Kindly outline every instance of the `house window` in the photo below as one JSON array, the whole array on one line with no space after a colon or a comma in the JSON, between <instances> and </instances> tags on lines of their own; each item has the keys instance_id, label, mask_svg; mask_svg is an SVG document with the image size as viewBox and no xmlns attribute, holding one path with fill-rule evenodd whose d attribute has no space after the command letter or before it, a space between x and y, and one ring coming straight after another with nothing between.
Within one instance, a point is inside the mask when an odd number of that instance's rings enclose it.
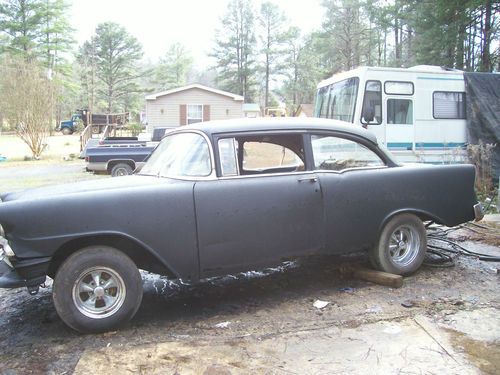
<instances>
[{"instance_id":1,"label":"house window","mask_svg":"<svg viewBox=\"0 0 500 375\"><path fill-rule=\"evenodd\" d=\"M203 106L201 105L187 105L187 124L191 124L201 122L203 121Z\"/></svg>"},{"instance_id":2,"label":"house window","mask_svg":"<svg viewBox=\"0 0 500 375\"><path fill-rule=\"evenodd\" d=\"M439 119L465 119L465 93L461 92L433 92L433 114L434 118Z\"/></svg>"}]
</instances>

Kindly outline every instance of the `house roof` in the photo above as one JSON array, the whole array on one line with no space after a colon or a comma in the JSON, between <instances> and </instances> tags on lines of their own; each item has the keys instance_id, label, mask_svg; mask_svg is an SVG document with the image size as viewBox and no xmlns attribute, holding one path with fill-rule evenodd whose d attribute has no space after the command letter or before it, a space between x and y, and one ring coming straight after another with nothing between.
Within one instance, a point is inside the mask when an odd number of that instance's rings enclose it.
<instances>
[{"instance_id":1,"label":"house roof","mask_svg":"<svg viewBox=\"0 0 500 375\"><path fill-rule=\"evenodd\" d=\"M255 103L247 103L243 104L242 110L245 112L260 112L260 108L259 104Z\"/></svg>"},{"instance_id":2,"label":"house roof","mask_svg":"<svg viewBox=\"0 0 500 375\"><path fill-rule=\"evenodd\" d=\"M228 92L220 90L199 84L191 84L189 85L164 91L152 94L146 96L146 100L155 100L159 97L168 95L187 90L195 88L221 95L229 97L236 101L242 101L244 100L243 96L238 95Z\"/></svg>"}]
</instances>

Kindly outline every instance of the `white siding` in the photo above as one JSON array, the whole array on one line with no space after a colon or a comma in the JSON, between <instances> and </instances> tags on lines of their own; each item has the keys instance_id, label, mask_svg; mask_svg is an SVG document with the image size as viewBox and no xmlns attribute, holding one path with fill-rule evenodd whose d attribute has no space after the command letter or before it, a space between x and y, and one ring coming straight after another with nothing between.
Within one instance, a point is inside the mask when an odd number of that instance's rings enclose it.
<instances>
[{"instance_id":1,"label":"white siding","mask_svg":"<svg viewBox=\"0 0 500 375\"><path fill-rule=\"evenodd\" d=\"M196 88L190 89L159 97L155 100L146 100L146 110L148 125L148 131L151 132L154 127L170 126L180 126L180 104L195 104L210 105L210 120L218 120L244 117L242 112L243 101L236 101L232 98Z\"/></svg>"}]
</instances>

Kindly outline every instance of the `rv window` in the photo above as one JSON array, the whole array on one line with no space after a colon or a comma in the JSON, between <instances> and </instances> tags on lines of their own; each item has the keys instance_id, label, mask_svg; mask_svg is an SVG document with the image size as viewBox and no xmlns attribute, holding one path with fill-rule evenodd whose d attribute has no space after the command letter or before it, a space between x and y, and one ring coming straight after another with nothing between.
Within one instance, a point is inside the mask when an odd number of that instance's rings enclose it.
<instances>
[{"instance_id":1,"label":"rv window","mask_svg":"<svg viewBox=\"0 0 500 375\"><path fill-rule=\"evenodd\" d=\"M407 99L387 99L387 124L413 124L412 101Z\"/></svg>"},{"instance_id":2,"label":"rv window","mask_svg":"<svg viewBox=\"0 0 500 375\"><path fill-rule=\"evenodd\" d=\"M461 92L433 92L433 117L437 119L465 119L465 93Z\"/></svg>"},{"instance_id":3,"label":"rv window","mask_svg":"<svg viewBox=\"0 0 500 375\"><path fill-rule=\"evenodd\" d=\"M352 123L354 119L354 112L358 90L359 78L355 77L352 77L321 88L318 90L316 102L316 116L323 118L330 118Z\"/></svg>"},{"instance_id":4,"label":"rv window","mask_svg":"<svg viewBox=\"0 0 500 375\"><path fill-rule=\"evenodd\" d=\"M382 98L381 81L367 81L366 84L362 110L361 123L369 125L377 125L382 123Z\"/></svg>"},{"instance_id":5,"label":"rv window","mask_svg":"<svg viewBox=\"0 0 500 375\"><path fill-rule=\"evenodd\" d=\"M328 107L329 91L329 86L327 86L319 89L317 94L316 103L316 107L315 111L316 113L316 117L325 118L326 116L326 112Z\"/></svg>"},{"instance_id":6,"label":"rv window","mask_svg":"<svg viewBox=\"0 0 500 375\"><path fill-rule=\"evenodd\" d=\"M401 95L413 95L414 91L414 86L412 82L389 81L388 82L387 80L384 84L384 89L386 94Z\"/></svg>"}]
</instances>

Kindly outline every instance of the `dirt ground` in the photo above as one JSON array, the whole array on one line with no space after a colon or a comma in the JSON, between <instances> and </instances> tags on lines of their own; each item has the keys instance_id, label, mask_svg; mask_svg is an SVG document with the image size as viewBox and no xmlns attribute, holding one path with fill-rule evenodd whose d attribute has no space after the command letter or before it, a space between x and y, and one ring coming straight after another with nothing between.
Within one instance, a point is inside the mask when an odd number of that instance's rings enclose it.
<instances>
[{"instance_id":1,"label":"dirt ground","mask_svg":"<svg viewBox=\"0 0 500 375\"><path fill-rule=\"evenodd\" d=\"M488 263L469 258L458 258L453 268L423 267L418 273L405 279L403 288L393 289L354 279L347 271L353 266L366 264L366 258L361 254L347 257L322 257L286 263L280 268L209 280L198 286L189 286L144 273L144 298L139 312L128 326L119 331L96 335L80 335L67 328L57 316L51 301L50 285L35 296L29 296L25 290L0 290L0 374L110 374L307 374L500 374L500 286L498 273L499 263ZM464 242L468 249L500 253L498 248L473 242ZM316 300L328 302L326 307L319 309L313 306Z\"/></svg>"}]
</instances>

